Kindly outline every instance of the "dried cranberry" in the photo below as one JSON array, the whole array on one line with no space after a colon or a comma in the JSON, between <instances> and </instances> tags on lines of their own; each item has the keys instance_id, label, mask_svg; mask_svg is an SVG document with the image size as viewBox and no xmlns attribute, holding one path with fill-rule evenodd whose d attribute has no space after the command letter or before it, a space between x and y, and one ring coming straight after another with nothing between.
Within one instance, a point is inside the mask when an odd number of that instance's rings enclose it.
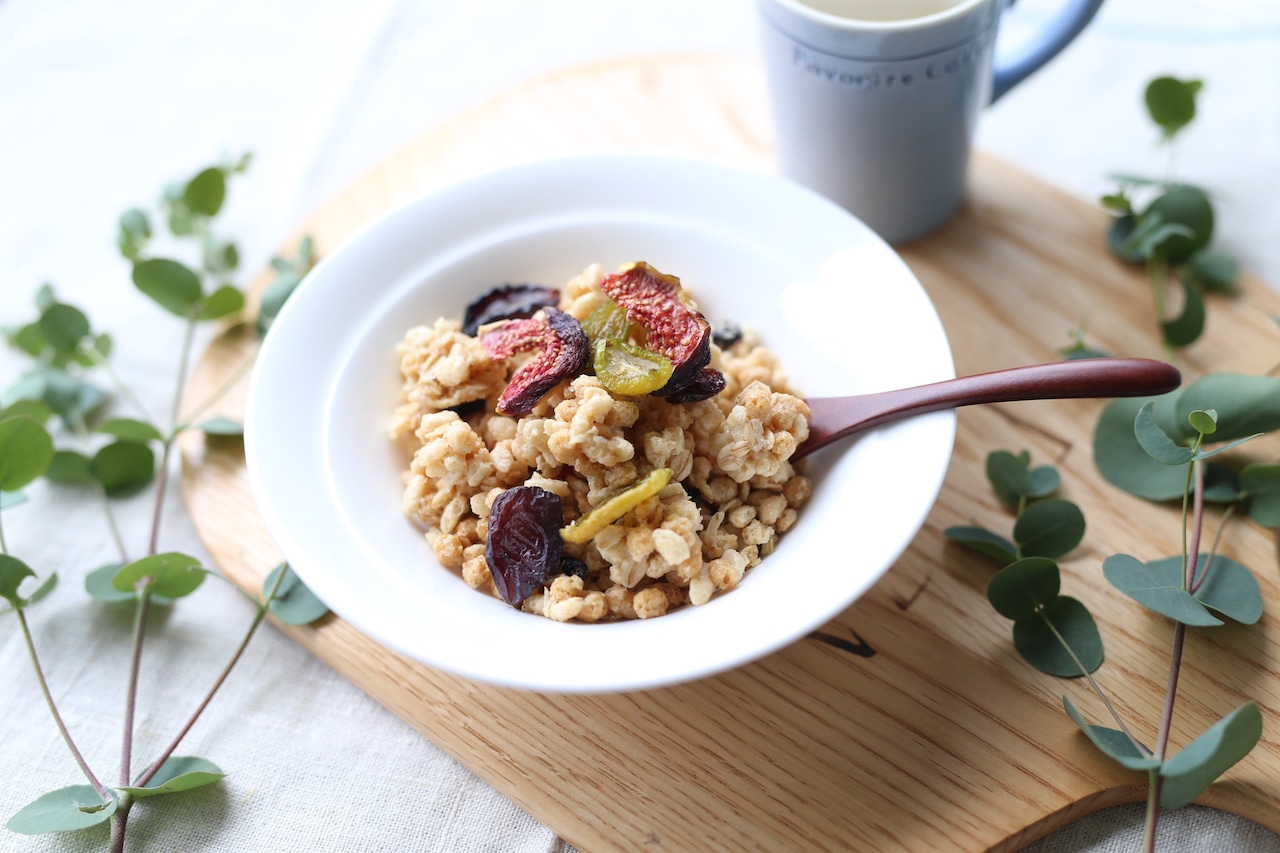
<instances>
[{"instance_id":1,"label":"dried cranberry","mask_svg":"<svg viewBox=\"0 0 1280 853\"><path fill-rule=\"evenodd\" d=\"M533 349L541 349L540 353L518 370L500 397L496 407L499 413L514 416L526 415L545 394L563 380L584 373L589 357L587 337L578 321L570 315L555 308L544 308L544 317L508 321L483 335L481 341L490 354L499 359Z\"/></svg>"},{"instance_id":2,"label":"dried cranberry","mask_svg":"<svg viewBox=\"0 0 1280 853\"><path fill-rule=\"evenodd\" d=\"M705 317L685 303L678 278L662 274L643 262L635 262L602 279L601 289L626 311L628 319L643 326L646 332L645 348L669 357L674 367L671 378L657 396L668 397L693 381L710 361L711 329Z\"/></svg>"},{"instance_id":3,"label":"dried cranberry","mask_svg":"<svg viewBox=\"0 0 1280 853\"><path fill-rule=\"evenodd\" d=\"M726 381L723 373L716 368L706 367L695 376L693 380L681 388L665 396L669 403L690 403L708 399L717 395L726 388Z\"/></svg>"},{"instance_id":4,"label":"dried cranberry","mask_svg":"<svg viewBox=\"0 0 1280 853\"><path fill-rule=\"evenodd\" d=\"M557 289L535 284L508 284L492 288L466 306L462 330L466 335L475 336L480 326L501 320L528 318L544 307L557 305L560 295Z\"/></svg>"},{"instance_id":5,"label":"dried cranberry","mask_svg":"<svg viewBox=\"0 0 1280 853\"><path fill-rule=\"evenodd\" d=\"M490 510L485 556L496 589L505 602L517 607L533 593L544 586L549 575L560 568L564 543L558 531L563 523L562 501L558 495L537 487L520 486L508 489L495 498Z\"/></svg>"}]
</instances>

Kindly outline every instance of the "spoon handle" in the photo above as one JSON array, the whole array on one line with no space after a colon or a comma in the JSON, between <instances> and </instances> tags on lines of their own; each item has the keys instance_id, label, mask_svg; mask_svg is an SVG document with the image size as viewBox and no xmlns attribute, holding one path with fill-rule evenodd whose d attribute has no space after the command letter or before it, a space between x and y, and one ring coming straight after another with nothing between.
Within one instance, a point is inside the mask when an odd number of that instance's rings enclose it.
<instances>
[{"instance_id":1,"label":"spoon handle","mask_svg":"<svg viewBox=\"0 0 1280 853\"><path fill-rule=\"evenodd\" d=\"M926 385L850 397L808 399L811 411L810 436L791 458L798 458L850 434L913 415L976 404L1042 399L1154 396L1176 389L1181 381L1179 370L1158 360L1134 358L1105 358L1076 360L1018 367L943 381Z\"/></svg>"}]
</instances>

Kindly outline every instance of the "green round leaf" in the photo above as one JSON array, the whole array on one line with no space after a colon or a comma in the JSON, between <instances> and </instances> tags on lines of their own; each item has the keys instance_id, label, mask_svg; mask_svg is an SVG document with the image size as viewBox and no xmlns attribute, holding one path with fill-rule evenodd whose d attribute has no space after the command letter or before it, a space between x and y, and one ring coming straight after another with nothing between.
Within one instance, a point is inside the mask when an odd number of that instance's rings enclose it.
<instances>
[{"instance_id":1,"label":"green round leaf","mask_svg":"<svg viewBox=\"0 0 1280 853\"><path fill-rule=\"evenodd\" d=\"M38 322L27 324L12 332L6 331L6 339L13 345L32 357L39 357L46 347L46 343L40 330Z\"/></svg>"},{"instance_id":2,"label":"green round leaf","mask_svg":"<svg viewBox=\"0 0 1280 853\"><path fill-rule=\"evenodd\" d=\"M297 625L304 625L315 621L329 612L329 608L306 587L287 563L282 563L273 570L264 581L263 588L264 597L275 587L275 595L268 603L268 609L282 624ZM282 571L284 575L277 587L276 580Z\"/></svg>"},{"instance_id":3,"label":"green round leaf","mask_svg":"<svg viewBox=\"0 0 1280 853\"><path fill-rule=\"evenodd\" d=\"M1169 263L1178 264L1185 262L1197 251L1207 246L1212 238L1214 223L1214 213L1207 195L1199 188L1183 185L1175 188L1154 199L1143 215L1144 219L1155 213L1164 225L1182 226L1190 230L1191 236L1183 234L1174 234L1159 242Z\"/></svg>"},{"instance_id":4,"label":"green round leaf","mask_svg":"<svg viewBox=\"0 0 1280 853\"><path fill-rule=\"evenodd\" d=\"M1262 731L1262 719L1259 707L1255 702L1247 702L1219 721L1165 762L1159 773L1163 781L1160 800L1161 807L1173 809L1189 804L1224 773L1250 752L1260 739Z\"/></svg>"},{"instance_id":5,"label":"green round leaf","mask_svg":"<svg viewBox=\"0 0 1280 853\"><path fill-rule=\"evenodd\" d=\"M1234 470L1218 463L1206 463L1205 468L1204 498L1207 502L1224 504L1234 503L1242 498L1237 474Z\"/></svg>"},{"instance_id":6,"label":"green round leaf","mask_svg":"<svg viewBox=\"0 0 1280 853\"><path fill-rule=\"evenodd\" d=\"M1027 495L1032 498L1042 498L1051 495L1057 491L1060 485L1060 474L1054 466L1040 466L1031 471L1031 488Z\"/></svg>"},{"instance_id":7,"label":"green round leaf","mask_svg":"<svg viewBox=\"0 0 1280 853\"><path fill-rule=\"evenodd\" d=\"M1142 405L1134 419L1134 435L1144 451L1152 458L1165 465L1176 466L1185 465L1195 457L1195 450L1178 444L1158 425L1154 415L1154 402L1149 400Z\"/></svg>"},{"instance_id":8,"label":"green round leaf","mask_svg":"<svg viewBox=\"0 0 1280 853\"><path fill-rule=\"evenodd\" d=\"M1183 81L1167 76L1151 80L1143 96L1150 116L1155 123L1161 127L1167 137L1171 137L1193 120L1196 114L1195 96L1201 87L1200 81Z\"/></svg>"},{"instance_id":9,"label":"green round leaf","mask_svg":"<svg viewBox=\"0 0 1280 853\"><path fill-rule=\"evenodd\" d=\"M1239 474L1239 488L1246 495L1248 515L1258 523L1269 528L1280 527L1280 464L1253 464L1244 468Z\"/></svg>"},{"instance_id":10,"label":"green round leaf","mask_svg":"<svg viewBox=\"0 0 1280 853\"><path fill-rule=\"evenodd\" d=\"M1217 415L1216 410L1211 409L1206 411L1196 410L1190 413L1188 417L1191 427L1201 434L1206 436L1214 433L1217 428Z\"/></svg>"},{"instance_id":11,"label":"green round leaf","mask_svg":"<svg viewBox=\"0 0 1280 853\"><path fill-rule=\"evenodd\" d=\"M1113 218L1108 228L1106 237L1108 247L1112 254L1120 260L1132 263L1137 263L1143 261L1143 255L1130 241L1137 227L1137 218L1132 214L1124 214Z\"/></svg>"},{"instance_id":12,"label":"green round leaf","mask_svg":"<svg viewBox=\"0 0 1280 853\"><path fill-rule=\"evenodd\" d=\"M28 598L26 604L29 606L37 603L48 595L56 586L58 582L58 576L56 572L52 572L45 580Z\"/></svg>"},{"instance_id":13,"label":"green round leaf","mask_svg":"<svg viewBox=\"0 0 1280 853\"><path fill-rule=\"evenodd\" d=\"M6 419L10 417L27 417L42 425L46 423L53 413L51 407L41 400L29 399L18 399L0 412L0 419Z\"/></svg>"},{"instance_id":14,"label":"green round leaf","mask_svg":"<svg viewBox=\"0 0 1280 853\"><path fill-rule=\"evenodd\" d=\"M25 606L26 602L18 593L18 589L26 578L35 576L35 572L20 560L7 554L0 554L0 597L8 601L15 609Z\"/></svg>"},{"instance_id":15,"label":"green round leaf","mask_svg":"<svg viewBox=\"0 0 1280 853\"><path fill-rule=\"evenodd\" d=\"M1020 498L1030 492L1032 483L1031 475L1025 460L1007 451L1001 450L989 454L986 461L986 474L999 500L1006 506L1015 507L1019 504Z\"/></svg>"},{"instance_id":16,"label":"green round leaf","mask_svg":"<svg viewBox=\"0 0 1280 853\"><path fill-rule=\"evenodd\" d=\"M1018 544L1022 555L1029 557L1058 558L1068 553L1082 541L1086 527L1083 513L1077 505L1069 501L1058 499L1038 501L1028 506L1018 518L1014 528L1014 539Z\"/></svg>"},{"instance_id":17,"label":"green round leaf","mask_svg":"<svg viewBox=\"0 0 1280 853\"><path fill-rule=\"evenodd\" d=\"M243 294L236 287L229 285L224 285L216 290L205 299L198 314L198 320L211 320L221 318L239 311L244 307L245 301Z\"/></svg>"},{"instance_id":18,"label":"green round leaf","mask_svg":"<svg viewBox=\"0 0 1280 853\"><path fill-rule=\"evenodd\" d=\"M1130 770L1143 771L1160 767L1160 761L1141 752L1124 732L1119 730L1088 724L1069 697L1063 696L1065 711L1071 719L1098 749L1113 760Z\"/></svg>"},{"instance_id":19,"label":"green round leaf","mask_svg":"<svg viewBox=\"0 0 1280 853\"><path fill-rule=\"evenodd\" d=\"M1094 434L1094 460L1099 473L1111 484L1127 492L1149 500L1160 501L1173 499L1183 494L1186 479L1184 469L1163 464L1152 458L1139 443L1135 433L1135 419L1144 401L1132 398L1121 398L1107 405L1099 419Z\"/></svg>"},{"instance_id":20,"label":"green round leaf","mask_svg":"<svg viewBox=\"0 0 1280 853\"><path fill-rule=\"evenodd\" d=\"M75 451L61 450L55 452L52 462L45 476L51 481L71 485L81 485L93 483L95 479L90 469L91 461L88 457Z\"/></svg>"},{"instance_id":21,"label":"green round leaf","mask_svg":"<svg viewBox=\"0 0 1280 853\"><path fill-rule=\"evenodd\" d=\"M85 578L85 588L89 595L98 600L110 603L129 601L135 599L135 594L132 588L125 590L117 590L113 583L114 577L124 565L120 563L111 563L100 567L89 573Z\"/></svg>"},{"instance_id":22,"label":"green round leaf","mask_svg":"<svg viewBox=\"0 0 1280 853\"><path fill-rule=\"evenodd\" d=\"M90 471L101 484L109 497L124 497L135 493L147 485L153 478L155 463L154 453L149 446L129 441L117 441L99 449L90 463Z\"/></svg>"},{"instance_id":23,"label":"green round leaf","mask_svg":"<svg viewBox=\"0 0 1280 853\"><path fill-rule=\"evenodd\" d=\"M128 418L117 418L108 421L99 426L98 432L114 436L122 441L144 444L149 441L164 442L164 437L160 431L150 423Z\"/></svg>"},{"instance_id":24,"label":"green round leaf","mask_svg":"<svg viewBox=\"0 0 1280 853\"><path fill-rule=\"evenodd\" d=\"M90 333L90 324L85 314L73 306L57 303L45 310L38 321L41 333L45 341L59 353L69 353L75 351L83 338Z\"/></svg>"},{"instance_id":25,"label":"green round leaf","mask_svg":"<svg viewBox=\"0 0 1280 853\"><path fill-rule=\"evenodd\" d=\"M1196 341L1203 333L1206 320L1206 310L1202 294L1197 286L1191 278L1185 276L1180 279L1184 300L1182 312L1177 318L1161 322L1162 333L1166 343L1173 347L1185 347Z\"/></svg>"},{"instance_id":26,"label":"green round leaf","mask_svg":"<svg viewBox=\"0 0 1280 853\"><path fill-rule=\"evenodd\" d=\"M1216 626L1224 623L1213 615L1183 587L1180 560L1170 573L1163 560L1158 568L1143 563L1130 555L1119 554L1108 557L1103 563L1103 574L1113 586L1147 608L1184 624L1192 626Z\"/></svg>"},{"instance_id":27,"label":"green round leaf","mask_svg":"<svg viewBox=\"0 0 1280 853\"><path fill-rule=\"evenodd\" d=\"M127 565L115 574L111 584L118 591L133 592L137 583L147 577L151 577L153 593L173 599L188 595L200 586L206 574L196 558L177 552L168 552L143 558Z\"/></svg>"},{"instance_id":28,"label":"green round leaf","mask_svg":"<svg viewBox=\"0 0 1280 853\"><path fill-rule=\"evenodd\" d=\"M1013 627L1015 647L1027 662L1040 671L1059 677L1077 677L1082 675L1081 664L1089 674L1101 667L1104 656L1102 642L1093 618L1082 603L1071 597L1059 596L1035 615L1017 620Z\"/></svg>"},{"instance_id":29,"label":"green round leaf","mask_svg":"<svg viewBox=\"0 0 1280 853\"><path fill-rule=\"evenodd\" d=\"M1263 613L1263 597L1257 580L1245 566L1222 555L1215 555L1207 570L1207 577L1193 595L1194 599L1213 611L1244 624L1255 624ZM1148 563L1148 567L1159 579L1168 585L1182 586L1182 557L1178 555ZM1200 576L1204 576L1209 555L1203 552L1199 559L1197 570Z\"/></svg>"},{"instance_id":30,"label":"green round leaf","mask_svg":"<svg viewBox=\"0 0 1280 853\"><path fill-rule=\"evenodd\" d=\"M124 786L119 789L140 798L185 791L211 784L224 778L226 774L210 761L201 758L188 756L171 756L161 766L145 786Z\"/></svg>"},{"instance_id":31,"label":"green round leaf","mask_svg":"<svg viewBox=\"0 0 1280 853\"><path fill-rule=\"evenodd\" d=\"M34 301L38 311L42 313L57 302L56 294L52 285L46 282L40 285L36 292Z\"/></svg>"},{"instance_id":32,"label":"green round leaf","mask_svg":"<svg viewBox=\"0 0 1280 853\"><path fill-rule=\"evenodd\" d=\"M113 793L109 802L105 802L91 785L76 785L49 792L23 808L8 821L7 828L16 833L32 835L54 832L82 830L109 820L116 810L117 802Z\"/></svg>"},{"instance_id":33,"label":"green round leaf","mask_svg":"<svg viewBox=\"0 0 1280 853\"><path fill-rule=\"evenodd\" d=\"M1055 600L1060 592L1060 571L1052 560L1041 557L1028 557L1012 563L993 576L987 588L988 599L997 611L1008 619L1017 620L1035 616L1039 608Z\"/></svg>"},{"instance_id":34,"label":"green round leaf","mask_svg":"<svg viewBox=\"0 0 1280 853\"><path fill-rule=\"evenodd\" d=\"M120 215L119 224L121 230L133 237L145 239L150 237L152 233L148 218L145 212L137 208L130 208Z\"/></svg>"},{"instance_id":35,"label":"green round leaf","mask_svg":"<svg viewBox=\"0 0 1280 853\"><path fill-rule=\"evenodd\" d=\"M202 298L202 291L199 278L192 270L177 261L160 258L153 258L137 263L133 269L132 278L139 290L170 312L181 317L188 317Z\"/></svg>"},{"instance_id":36,"label":"green round leaf","mask_svg":"<svg viewBox=\"0 0 1280 853\"><path fill-rule=\"evenodd\" d=\"M226 196L226 183L223 171L215 167L210 167L197 174L186 186L183 192L182 201L190 211L205 216L214 216L219 212Z\"/></svg>"},{"instance_id":37,"label":"green round leaf","mask_svg":"<svg viewBox=\"0 0 1280 853\"><path fill-rule=\"evenodd\" d=\"M1234 289L1239 273L1239 264L1233 259L1220 253L1207 249L1203 249L1193 254L1190 259L1188 273L1196 283L1206 291L1215 292L1226 292Z\"/></svg>"},{"instance_id":38,"label":"green round leaf","mask_svg":"<svg viewBox=\"0 0 1280 853\"><path fill-rule=\"evenodd\" d=\"M1245 374L1218 373L1204 376L1185 388L1176 399L1175 420L1184 432L1177 437L1188 437L1194 434L1190 429L1188 418L1192 411L1214 409L1217 413L1217 431L1214 435L1215 442L1226 442L1280 429L1280 380L1271 377Z\"/></svg>"},{"instance_id":39,"label":"green round leaf","mask_svg":"<svg viewBox=\"0 0 1280 853\"><path fill-rule=\"evenodd\" d=\"M13 491L21 488L44 474L52 462L54 454L52 439L42 425L29 417L22 416L0 419L0 490Z\"/></svg>"},{"instance_id":40,"label":"green round leaf","mask_svg":"<svg viewBox=\"0 0 1280 853\"><path fill-rule=\"evenodd\" d=\"M1006 565L1017 559L1016 547L1009 540L983 528L970 526L953 526L944 530L944 536L978 552L994 558Z\"/></svg>"}]
</instances>

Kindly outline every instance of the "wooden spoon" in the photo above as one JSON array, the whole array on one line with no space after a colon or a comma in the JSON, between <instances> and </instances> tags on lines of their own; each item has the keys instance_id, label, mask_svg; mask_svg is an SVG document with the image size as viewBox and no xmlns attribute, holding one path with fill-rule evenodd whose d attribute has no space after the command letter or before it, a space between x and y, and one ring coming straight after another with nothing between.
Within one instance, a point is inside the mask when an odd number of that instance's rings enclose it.
<instances>
[{"instance_id":1,"label":"wooden spoon","mask_svg":"<svg viewBox=\"0 0 1280 853\"><path fill-rule=\"evenodd\" d=\"M1135 358L1106 358L1102 359L1084 359L1021 367L957 378L926 385L857 396L807 399L811 413L809 437L790 458L797 459L846 436L879 425L919 414L975 404L1042 399L1154 396L1176 389L1182 383L1179 371L1171 365L1156 360Z\"/></svg>"}]
</instances>

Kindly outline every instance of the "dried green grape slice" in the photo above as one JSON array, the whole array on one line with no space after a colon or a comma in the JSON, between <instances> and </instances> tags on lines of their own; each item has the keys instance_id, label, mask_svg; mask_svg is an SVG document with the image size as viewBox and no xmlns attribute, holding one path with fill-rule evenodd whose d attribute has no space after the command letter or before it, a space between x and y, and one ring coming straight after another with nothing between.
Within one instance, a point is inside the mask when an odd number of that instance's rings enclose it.
<instances>
[{"instance_id":1,"label":"dried green grape slice","mask_svg":"<svg viewBox=\"0 0 1280 853\"><path fill-rule=\"evenodd\" d=\"M628 396L638 396L651 393L660 389L669 381L673 371L672 361L659 353L614 339L599 339L594 344L592 362L594 371L601 384L613 394Z\"/></svg>"}]
</instances>

